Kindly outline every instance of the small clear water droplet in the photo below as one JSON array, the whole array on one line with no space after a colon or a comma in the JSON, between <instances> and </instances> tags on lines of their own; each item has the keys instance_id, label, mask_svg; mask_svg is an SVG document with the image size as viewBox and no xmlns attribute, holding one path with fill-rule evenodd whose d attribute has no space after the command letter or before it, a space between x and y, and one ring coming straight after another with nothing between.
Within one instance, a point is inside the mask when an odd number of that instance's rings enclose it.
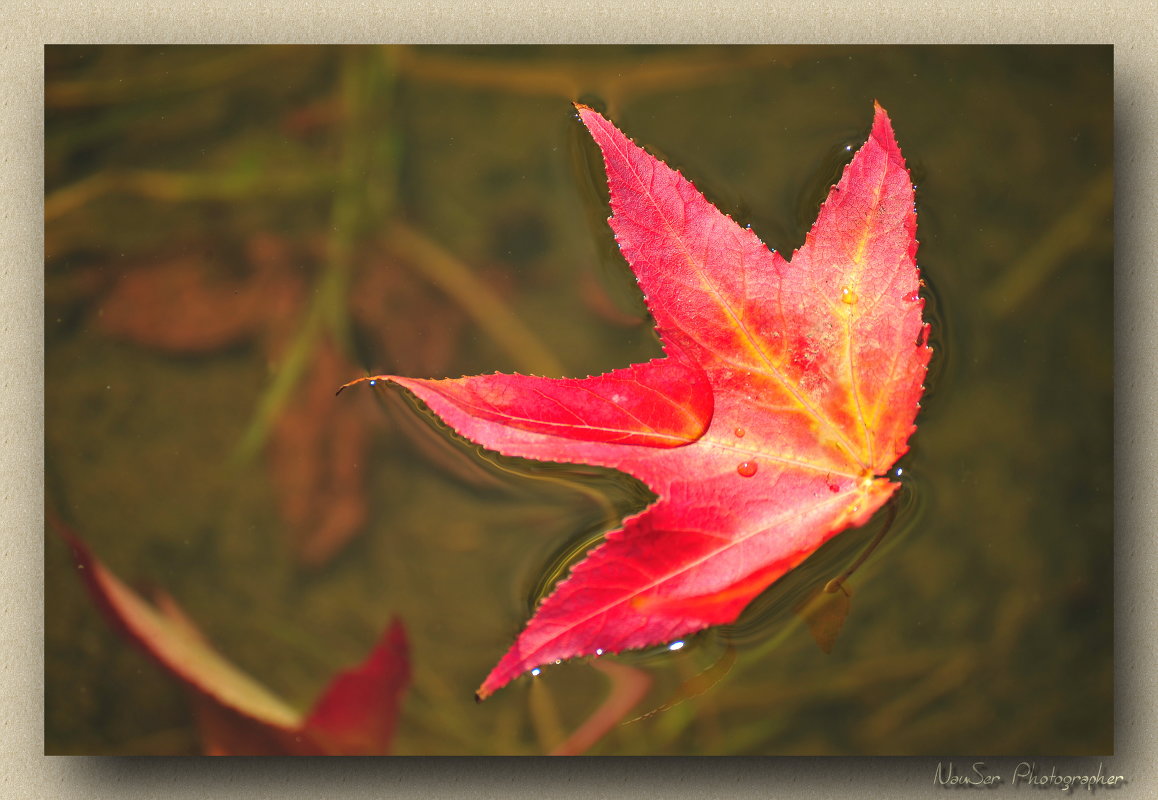
<instances>
[{"instance_id":1,"label":"small clear water droplet","mask_svg":"<svg viewBox=\"0 0 1158 800\"><path fill-rule=\"evenodd\" d=\"M531 670L531 675L533 676L537 676L541 674L541 669L539 668L535 668Z\"/></svg>"},{"instance_id":2,"label":"small clear water droplet","mask_svg":"<svg viewBox=\"0 0 1158 800\"><path fill-rule=\"evenodd\" d=\"M377 381L375 380L370 380L368 384L372 387L376 385Z\"/></svg>"},{"instance_id":3,"label":"small clear water droplet","mask_svg":"<svg viewBox=\"0 0 1158 800\"><path fill-rule=\"evenodd\" d=\"M738 474L744 477L751 477L756 474L758 467L757 461L745 461L738 465L737 470Z\"/></svg>"},{"instance_id":4,"label":"small clear water droplet","mask_svg":"<svg viewBox=\"0 0 1158 800\"><path fill-rule=\"evenodd\" d=\"M850 288L846 287L842 289L841 299L845 304L852 305L858 302L858 295Z\"/></svg>"},{"instance_id":5,"label":"small clear water droplet","mask_svg":"<svg viewBox=\"0 0 1158 800\"><path fill-rule=\"evenodd\" d=\"M916 302L920 296L918 291L913 291L906 294L903 298L904 301L909 302Z\"/></svg>"},{"instance_id":6,"label":"small clear water droplet","mask_svg":"<svg viewBox=\"0 0 1158 800\"><path fill-rule=\"evenodd\" d=\"M745 429L741 427L736 427L733 432L737 438L743 438L746 433Z\"/></svg>"},{"instance_id":7,"label":"small clear water droplet","mask_svg":"<svg viewBox=\"0 0 1158 800\"><path fill-rule=\"evenodd\" d=\"M601 648L596 648L595 652L594 650L596 656L600 656L603 654L604 650Z\"/></svg>"},{"instance_id":8,"label":"small clear water droplet","mask_svg":"<svg viewBox=\"0 0 1158 800\"><path fill-rule=\"evenodd\" d=\"M686 642L682 641L676 641L669 644L668 649L671 651L677 651L681 649L685 646Z\"/></svg>"}]
</instances>

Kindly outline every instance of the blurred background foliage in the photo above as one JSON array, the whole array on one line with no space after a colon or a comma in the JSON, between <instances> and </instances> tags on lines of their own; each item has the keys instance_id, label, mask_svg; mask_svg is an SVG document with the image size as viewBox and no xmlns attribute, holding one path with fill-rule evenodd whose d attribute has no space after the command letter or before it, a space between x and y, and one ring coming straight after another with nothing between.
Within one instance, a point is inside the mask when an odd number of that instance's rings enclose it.
<instances>
[{"instance_id":1,"label":"blurred background foliage","mask_svg":"<svg viewBox=\"0 0 1158 800\"><path fill-rule=\"evenodd\" d=\"M1112 752L1112 53L1109 47L47 47L45 53L46 500L123 579L169 591L229 659L302 708L336 670L360 661L395 613L407 623L415 673L394 741L398 754L533 754L559 749L614 689L648 687L589 752L735 754L1103 754ZM644 307L610 232L600 162L569 105L577 99L605 111L631 137L684 172L716 204L780 251L799 246L827 189L868 130L874 97L889 110L918 188L918 236L936 353L899 503L864 529L843 534L759 599L737 624L695 636L683 650L625 654L603 671L580 659L519 681L478 706L471 692L514 638L536 600L605 529L649 500L646 488L607 471L504 460L450 437L399 393L332 392L367 371L438 377L506 370L581 377L659 354ZM51 753L196 753L200 746L182 689L112 632L77 581L65 546L46 537L46 750ZM799 608L888 524L888 536L848 583L852 605L828 654L818 646Z\"/></svg>"}]
</instances>

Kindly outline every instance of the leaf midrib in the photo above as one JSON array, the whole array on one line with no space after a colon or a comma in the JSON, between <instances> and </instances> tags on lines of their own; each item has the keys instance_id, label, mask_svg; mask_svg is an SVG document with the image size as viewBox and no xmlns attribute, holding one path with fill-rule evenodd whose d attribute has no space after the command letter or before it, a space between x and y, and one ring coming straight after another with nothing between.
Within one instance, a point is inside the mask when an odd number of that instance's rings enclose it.
<instances>
[{"instance_id":1,"label":"leaf midrib","mask_svg":"<svg viewBox=\"0 0 1158 800\"><path fill-rule=\"evenodd\" d=\"M736 329L742 332L746 345L766 366L766 373L775 378L813 419L831 432L852 461L867 470L869 466L856 454L856 449L836 424L802 396L798 386L777 369L776 365L729 303L725 300L713 283L706 279L704 270L693 256L686 242L656 200L650 188L645 183L627 154L623 151L614 137L608 137L610 146L614 147L641 189L641 194L646 196L684 255L687 264L699 279L701 284L715 300L718 307L732 319ZM723 214L700 193L705 202L719 213ZM687 180L674 170L680 180ZM700 340L684 330L693 340ZM747 235L756 236L751 231L747 230ZM734 225L733 220L724 215ZM700 191L692 186L693 191Z\"/></svg>"}]
</instances>

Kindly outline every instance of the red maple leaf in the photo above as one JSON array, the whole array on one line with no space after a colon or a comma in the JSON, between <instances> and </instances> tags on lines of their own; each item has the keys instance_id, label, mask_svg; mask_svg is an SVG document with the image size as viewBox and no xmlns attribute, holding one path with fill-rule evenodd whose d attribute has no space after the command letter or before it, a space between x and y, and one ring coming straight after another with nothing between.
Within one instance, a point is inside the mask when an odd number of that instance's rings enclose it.
<instances>
[{"instance_id":1,"label":"red maple leaf","mask_svg":"<svg viewBox=\"0 0 1158 800\"><path fill-rule=\"evenodd\" d=\"M918 289L913 186L886 112L876 104L872 131L824 202L804 244L788 261L709 203L688 180L638 147L596 111L580 105L577 112L602 151L610 188L612 228L645 296L666 356L583 380L497 374L446 380L426 380L384 375L359 380L390 381L412 391L459 434L505 455L608 466L638 477L656 493L658 501L611 532L544 600L516 642L482 683L477 696L482 699L527 670L556 660L656 645L735 618L753 598L839 531L865 523L899 486L883 476L907 449L931 352Z\"/></svg>"}]
</instances>

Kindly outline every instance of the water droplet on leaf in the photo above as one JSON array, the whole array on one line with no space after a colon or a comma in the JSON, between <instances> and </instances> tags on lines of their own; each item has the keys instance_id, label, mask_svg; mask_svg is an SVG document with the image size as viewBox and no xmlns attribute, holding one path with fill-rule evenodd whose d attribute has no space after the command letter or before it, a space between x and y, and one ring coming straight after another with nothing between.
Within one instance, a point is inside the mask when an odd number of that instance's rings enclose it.
<instances>
[{"instance_id":1,"label":"water droplet on leaf","mask_svg":"<svg viewBox=\"0 0 1158 800\"><path fill-rule=\"evenodd\" d=\"M736 427L733 432L737 438L741 438L745 436L746 432L744 428L740 427Z\"/></svg>"},{"instance_id":2,"label":"water droplet on leaf","mask_svg":"<svg viewBox=\"0 0 1158 800\"><path fill-rule=\"evenodd\" d=\"M758 467L757 461L745 461L738 465L737 470L738 474L744 477L751 477L756 474Z\"/></svg>"},{"instance_id":3,"label":"water droplet on leaf","mask_svg":"<svg viewBox=\"0 0 1158 800\"><path fill-rule=\"evenodd\" d=\"M852 305L858 302L858 296L851 288L846 287L842 289L841 299L845 304Z\"/></svg>"}]
</instances>

